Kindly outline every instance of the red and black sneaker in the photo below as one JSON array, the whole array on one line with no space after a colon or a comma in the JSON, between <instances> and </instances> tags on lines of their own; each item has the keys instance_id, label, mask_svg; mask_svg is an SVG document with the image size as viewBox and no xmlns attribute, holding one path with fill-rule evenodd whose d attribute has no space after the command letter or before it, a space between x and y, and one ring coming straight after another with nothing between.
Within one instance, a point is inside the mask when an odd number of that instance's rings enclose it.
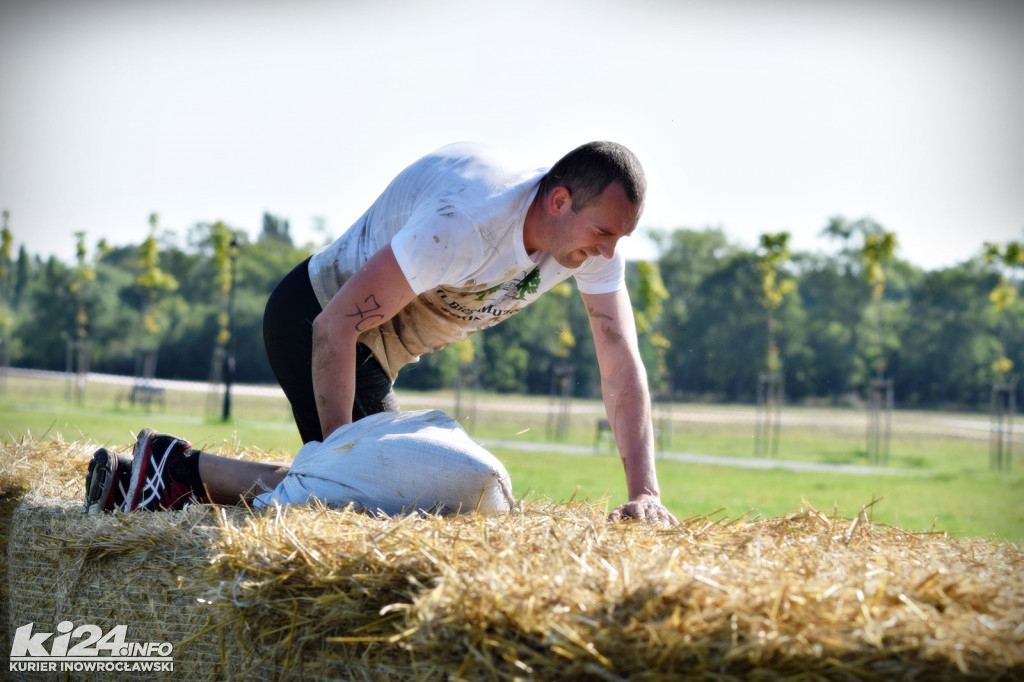
<instances>
[{"instance_id":1,"label":"red and black sneaker","mask_svg":"<svg viewBox=\"0 0 1024 682\"><path fill-rule=\"evenodd\" d=\"M119 454L101 447L94 454L89 464L85 485L84 511L88 514L98 514L104 512L109 512L122 507L130 484L133 458L129 455Z\"/></svg>"},{"instance_id":2,"label":"red and black sneaker","mask_svg":"<svg viewBox=\"0 0 1024 682\"><path fill-rule=\"evenodd\" d=\"M142 509L151 510L165 509L170 510L180 509L190 503L204 501L196 498L190 486L176 479L173 475L174 464L178 458L191 455L191 443L171 435L158 433L147 427L140 432L134 449L130 481L121 509L126 512Z\"/></svg>"}]
</instances>

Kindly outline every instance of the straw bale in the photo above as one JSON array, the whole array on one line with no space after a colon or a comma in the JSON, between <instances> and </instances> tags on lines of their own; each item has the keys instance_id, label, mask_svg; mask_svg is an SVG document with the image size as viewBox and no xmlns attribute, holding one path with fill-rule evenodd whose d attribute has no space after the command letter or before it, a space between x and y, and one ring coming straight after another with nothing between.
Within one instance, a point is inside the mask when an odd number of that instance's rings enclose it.
<instances>
[{"instance_id":1,"label":"straw bale","mask_svg":"<svg viewBox=\"0 0 1024 682\"><path fill-rule=\"evenodd\" d=\"M79 447L66 443L59 437L45 444L40 443L30 438L3 444L0 450L0 622L5 626L0 629L0 649L6 657L10 650L10 630L6 626L9 621L9 606L12 600L9 592L7 578L8 574L7 551L9 530L14 513L23 496L31 489L38 490L45 488L52 495L68 481L71 472L67 466L69 455L73 458ZM56 465L57 475L47 475Z\"/></svg>"},{"instance_id":2,"label":"straw bale","mask_svg":"<svg viewBox=\"0 0 1024 682\"><path fill-rule=\"evenodd\" d=\"M85 516L81 510L85 471L96 446L80 442L68 443L57 437L47 442L25 441L0 445L0 580L3 592L2 649L4 675L10 672L7 664L14 629L32 621L36 631L54 632L54 625L66 619L78 624L93 623L105 631L115 625L128 625L128 642L170 642L174 645L175 675L188 679L221 679L234 666L231 647L222 647L219 624L211 622L211 611L179 586L190 573L208 571L211 534L218 534L211 506L197 506L180 512L152 514ZM50 679L42 673L18 673L14 679ZM151 672L137 679L153 679ZM115 679L132 679L119 674Z\"/></svg>"},{"instance_id":3,"label":"straw bale","mask_svg":"<svg viewBox=\"0 0 1024 682\"><path fill-rule=\"evenodd\" d=\"M635 524L609 525L595 506L577 505L527 505L510 516L420 517L384 520L322 509L281 509L225 529L210 577L226 620L235 615L256 660L272 660L283 677L406 679L665 679L717 677L735 679L817 675L827 679L1000 679L1012 679L1024 673L1024 558L1018 548L979 540L955 541L940 535L916 535L858 520L831 518L811 508L780 519L715 522L701 516L667 530Z\"/></svg>"},{"instance_id":4,"label":"straw bale","mask_svg":"<svg viewBox=\"0 0 1024 682\"><path fill-rule=\"evenodd\" d=\"M922 536L827 517L811 509L781 519L716 523L696 518L674 529L657 530L635 525L610 526L581 506L571 514L562 509L517 526L482 571L449 570L435 590L421 595L408 612L418 629L405 642L420 655L453 659L462 653L462 671L475 678L506 679L518 673L539 677L667 679L678 676L778 677L817 674L824 677L949 678L1008 676L1024 673L1024 583L1024 559L1016 548L979 541L951 541L944 537ZM543 519L544 533L522 531Z\"/></svg>"},{"instance_id":5,"label":"straw bale","mask_svg":"<svg viewBox=\"0 0 1024 682\"><path fill-rule=\"evenodd\" d=\"M174 673L117 674L117 679L221 679L222 644L219 625L211 619L212 612L178 585L207 570L211 537L212 507L198 505L179 512L89 517L82 514L79 501L26 498L13 515L8 550L11 630L26 623L35 623L35 631L53 632L60 621L97 625L104 633L118 625L127 625L127 642L168 642L173 645ZM52 675L19 672L19 680L52 679Z\"/></svg>"},{"instance_id":6,"label":"straw bale","mask_svg":"<svg viewBox=\"0 0 1024 682\"><path fill-rule=\"evenodd\" d=\"M65 464L30 457L17 468L9 445L0 454L0 475L15 469L36 476L45 464L47 483L18 481L55 499L25 499L12 518L8 544L12 625L80 608L83 618L129 618L133 641L175 639L176 676L234 679L458 680L865 679L1024 679L1024 552L1013 544L908 532L871 522L866 511L852 519L822 513L805 502L798 511L778 519L694 517L668 529L633 523L607 524L599 504L523 503L510 515L374 517L320 506L273 508L256 513L242 508L198 506L178 512L84 517L76 513L88 448L77 448ZM28 567L23 587L14 562ZM136 603L131 607L110 602L120 595Z\"/></svg>"},{"instance_id":7,"label":"straw bale","mask_svg":"<svg viewBox=\"0 0 1024 682\"><path fill-rule=\"evenodd\" d=\"M8 537L11 520L19 502L27 489L15 481L5 479L0 472L0 626L0 651L6 652L10 650L10 635L6 625L9 621L9 606L11 599L9 592L7 577L8 573L7 554Z\"/></svg>"}]
</instances>

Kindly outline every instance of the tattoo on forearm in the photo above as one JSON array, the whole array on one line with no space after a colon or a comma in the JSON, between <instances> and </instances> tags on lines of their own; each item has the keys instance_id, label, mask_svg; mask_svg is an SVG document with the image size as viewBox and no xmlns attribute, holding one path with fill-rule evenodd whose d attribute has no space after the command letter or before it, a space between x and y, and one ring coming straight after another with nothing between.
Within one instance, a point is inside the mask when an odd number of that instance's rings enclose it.
<instances>
[{"instance_id":1,"label":"tattoo on forearm","mask_svg":"<svg viewBox=\"0 0 1024 682\"><path fill-rule=\"evenodd\" d=\"M371 328L380 320L384 318L382 314L374 312L381 309L380 304L376 301L375 296L371 294L360 304L356 306L355 312L346 314L346 317L357 317L359 318L355 325L356 330L361 331Z\"/></svg>"},{"instance_id":2,"label":"tattoo on forearm","mask_svg":"<svg viewBox=\"0 0 1024 682\"><path fill-rule=\"evenodd\" d=\"M608 326L603 326L602 331L606 340L612 344L618 344L622 342L623 336Z\"/></svg>"}]
</instances>

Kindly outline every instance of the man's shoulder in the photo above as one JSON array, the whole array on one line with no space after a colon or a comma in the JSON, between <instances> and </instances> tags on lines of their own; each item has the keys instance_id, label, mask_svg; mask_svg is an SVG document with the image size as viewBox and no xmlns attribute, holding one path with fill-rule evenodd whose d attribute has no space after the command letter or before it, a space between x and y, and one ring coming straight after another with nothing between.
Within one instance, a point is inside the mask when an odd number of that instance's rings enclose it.
<instances>
[{"instance_id":1,"label":"man's shoulder","mask_svg":"<svg viewBox=\"0 0 1024 682\"><path fill-rule=\"evenodd\" d=\"M506 182L513 178L536 177L546 171L546 167L540 167L529 163L517 154L507 149L492 144L475 141L463 141L448 144L423 157L422 161L430 165L445 169L457 175L480 180L496 180Z\"/></svg>"},{"instance_id":2,"label":"man's shoulder","mask_svg":"<svg viewBox=\"0 0 1024 682\"><path fill-rule=\"evenodd\" d=\"M466 140L454 142L444 145L426 156L452 159L478 159L517 163L523 163L514 153L496 145L479 141Z\"/></svg>"},{"instance_id":3,"label":"man's shoulder","mask_svg":"<svg viewBox=\"0 0 1024 682\"><path fill-rule=\"evenodd\" d=\"M478 142L457 142L442 147L421 159L411 174L393 187L405 197L412 197L418 206L447 217L460 214L476 227L492 223L503 226L516 222L516 217L525 210L546 169L526 166L515 154L495 146Z\"/></svg>"}]
</instances>

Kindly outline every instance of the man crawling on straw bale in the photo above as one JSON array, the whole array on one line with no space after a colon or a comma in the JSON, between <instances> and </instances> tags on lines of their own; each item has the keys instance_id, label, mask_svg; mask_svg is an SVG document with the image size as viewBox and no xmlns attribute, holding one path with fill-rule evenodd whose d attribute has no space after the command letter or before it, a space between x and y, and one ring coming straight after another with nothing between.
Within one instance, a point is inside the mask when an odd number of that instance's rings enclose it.
<instances>
[{"instance_id":1,"label":"man crawling on straw bale","mask_svg":"<svg viewBox=\"0 0 1024 682\"><path fill-rule=\"evenodd\" d=\"M623 465L629 499L610 513L610 520L630 518L656 523L676 521L661 503L655 468L650 400L618 242L635 231L645 202L646 182L642 166L630 150L613 142L591 142L572 150L550 168L526 168L506 153L480 144L450 144L418 160L397 175L366 213L340 237L291 271L270 295L264 318L264 340L270 365L289 402L305 448L320 441L344 444L354 424L369 418L385 426L400 407L391 386L403 366L515 314L557 284L574 276L589 315L601 377L602 396ZM185 440L143 430L131 459L102 449L90 465L86 505L91 510L171 507L187 497L235 503L258 482L273 488L285 480L289 469L194 452ZM118 505L111 480L127 479L127 497ZM390 479L396 472L380 465L373 470L378 478Z\"/></svg>"}]
</instances>

